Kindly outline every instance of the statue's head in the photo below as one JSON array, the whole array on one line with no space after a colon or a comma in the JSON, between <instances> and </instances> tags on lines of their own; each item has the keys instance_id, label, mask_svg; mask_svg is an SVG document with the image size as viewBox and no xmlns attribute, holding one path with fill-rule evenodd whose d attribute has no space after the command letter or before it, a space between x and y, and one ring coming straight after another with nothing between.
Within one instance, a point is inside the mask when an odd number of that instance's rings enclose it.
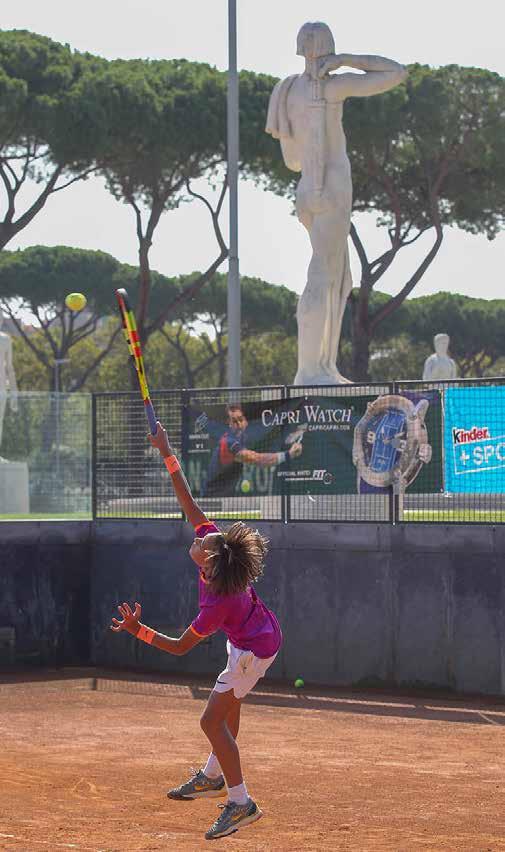
<instances>
[{"instance_id":1,"label":"statue's head","mask_svg":"<svg viewBox=\"0 0 505 852\"><path fill-rule=\"evenodd\" d=\"M444 333L441 333L434 336L434 346L435 352L439 355L447 356L447 355L450 338L448 334Z\"/></svg>"},{"instance_id":2,"label":"statue's head","mask_svg":"<svg viewBox=\"0 0 505 852\"><path fill-rule=\"evenodd\" d=\"M301 28L297 37L297 55L303 56L310 60L336 53L335 52L335 45L332 33L328 26L324 23L320 22L307 22Z\"/></svg>"}]
</instances>

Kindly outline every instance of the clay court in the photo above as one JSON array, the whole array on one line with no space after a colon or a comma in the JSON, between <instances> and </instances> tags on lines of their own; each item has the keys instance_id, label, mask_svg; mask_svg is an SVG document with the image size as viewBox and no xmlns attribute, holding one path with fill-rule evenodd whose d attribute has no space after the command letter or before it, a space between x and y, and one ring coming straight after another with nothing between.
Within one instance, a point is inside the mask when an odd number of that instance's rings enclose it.
<instances>
[{"instance_id":1,"label":"clay court","mask_svg":"<svg viewBox=\"0 0 505 852\"><path fill-rule=\"evenodd\" d=\"M0 687L2 749L0 755L1 788L0 849L25 851L72 849L87 852L192 852L206 847L253 852L268 850L444 850L505 850L505 762L503 756L505 705L493 701L437 699L305 689L303 694L274 686L263 686L245 701L241 738L245 774L249 789L265 813L263 819L226 839L208 842L202 836L217 814L216 800L177 803L167 799L164 791L187 776L189 765L200 765L208 750L198 720L212 684L87 671L51 673L29 681L21 676Z\"/></svg>"}]
</instances>

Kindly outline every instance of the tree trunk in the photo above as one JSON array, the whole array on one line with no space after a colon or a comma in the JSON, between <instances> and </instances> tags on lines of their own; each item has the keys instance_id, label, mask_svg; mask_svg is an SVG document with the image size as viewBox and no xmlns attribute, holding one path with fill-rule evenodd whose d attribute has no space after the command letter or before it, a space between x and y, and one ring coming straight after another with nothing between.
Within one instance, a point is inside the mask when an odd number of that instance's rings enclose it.
<instances>
[{"instance_id":1,"label":"tree trunk","mask_svg":"<svg viewBox=\"0 0 505 852\"><path fill-rule=\"evenodd\" d=\"M354 382L365 381L369 380L370 335L368 329L360 322L359 315L353 320L352 361L352 377Z\"/></svg>"},{"instance_id":2,"label":"tree trunk","mask_svg":"<svg viewBox=\"0 0 505 852\"><path fill-rule=\"evenodd\" d=\"M369 380L369 364L370 344L372 337L369 319L369 293L371 289L364 278L368 271L364 271L358 296L351 295L352 329L352 379L356 382Z\"/></svg>"},{"instance_id":3,"label":"tree trunk","mask_svg":"<svg viewBox=\"0 0 505 852\"><path fill-rule=\"evenodd\" d=\"M146 341L146 337L145 333L148 314L148 307L149 301L151 280L149 258L149 251L151 244L150 239L144 238L139 242L139 295L137 309L137 328L142 346L144 346Z\"/></svg>"}]
</instances>

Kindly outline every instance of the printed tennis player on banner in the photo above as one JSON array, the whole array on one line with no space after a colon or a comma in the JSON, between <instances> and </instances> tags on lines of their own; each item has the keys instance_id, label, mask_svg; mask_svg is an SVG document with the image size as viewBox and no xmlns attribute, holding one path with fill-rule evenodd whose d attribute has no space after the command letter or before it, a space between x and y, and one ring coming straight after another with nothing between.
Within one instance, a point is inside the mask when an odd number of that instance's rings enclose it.
<instances>
[{"instance_id":1,"label":"printed tennis player on banner","mask_svg":"<svg viewBox=\"0 0 505 852\"><path fill-rule=\"evenodd\" d=\"M418 488L422 491L442 491L442 465L439 445L434 456L427 433L439 434L441 429L440 390L430 390L425 392L409 391L401 394L376 397L369 394L332 397L305 396L301 398L236 403L232 406L217 402L199 409L196 395L189 410L184 459L191 486L199 496L232 496L246 493L248 497L278 495L330 494L385 493L391 488L395 476L401 476L402 487ZM247 492L240 488L245 478L248 483ZM430 472L429 477L422 474L427 467Z\"/></svg>"}]
</instances>

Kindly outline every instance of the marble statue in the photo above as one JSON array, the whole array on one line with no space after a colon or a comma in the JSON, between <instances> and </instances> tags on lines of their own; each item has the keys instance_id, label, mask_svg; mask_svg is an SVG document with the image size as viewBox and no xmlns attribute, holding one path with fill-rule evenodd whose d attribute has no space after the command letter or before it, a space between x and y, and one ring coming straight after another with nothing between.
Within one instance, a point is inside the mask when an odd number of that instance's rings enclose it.
<instances>
[{"instance_id":1,"label":"marble statue","mask_svg":"<svg viewBox=\"0 0 505 852\"><path fill-rule=\"evenodd\" d=\"M12 345L10 335L1 331L3 324L3 317L0 312L0 447L2 441L3 425L8 393L9 392L10 411L17 412L17 386L12 357Z\"/></svg>"},{"instance_id":2,"label":"marble statue","mask_svg":"<svg viewBox=\"0 0 505 852\"><path fill-rule=\"evenodd\" d=\"M298 218L308 231L313 252L308 270L306 286L298 304L298 369L294 384L338 384L347 382L336 366L343 314L352 285L348 246L352 200L351 170L342 123L343 104L346 98L375 95L389 90L401 83L407 75L406 69L397 62L377 56L336 54L332 33L326 23L316 22L303 24L297 38L297 54L305 58L305 71L278 82L270 97L266 131L279 140L284 160L288 168L301 174L296 193L296 210ZM360 74L350 73L330 74L343 66L365 72Z\"/></svg>"},{"instance_id":3,"label":"marble statue","mask_svg":"<svg viewBox=\"0 0 505 852\"><path fill-rule=\"evenodd\" d=\"M433 340L435 352L426 359L423 371L423 380L430 381L440 381L453 379L457 379L457 367L454 361L448 354L448 348L450 340L449 335L444 333L436 334Z\"/></svg>"}]
</instances>

